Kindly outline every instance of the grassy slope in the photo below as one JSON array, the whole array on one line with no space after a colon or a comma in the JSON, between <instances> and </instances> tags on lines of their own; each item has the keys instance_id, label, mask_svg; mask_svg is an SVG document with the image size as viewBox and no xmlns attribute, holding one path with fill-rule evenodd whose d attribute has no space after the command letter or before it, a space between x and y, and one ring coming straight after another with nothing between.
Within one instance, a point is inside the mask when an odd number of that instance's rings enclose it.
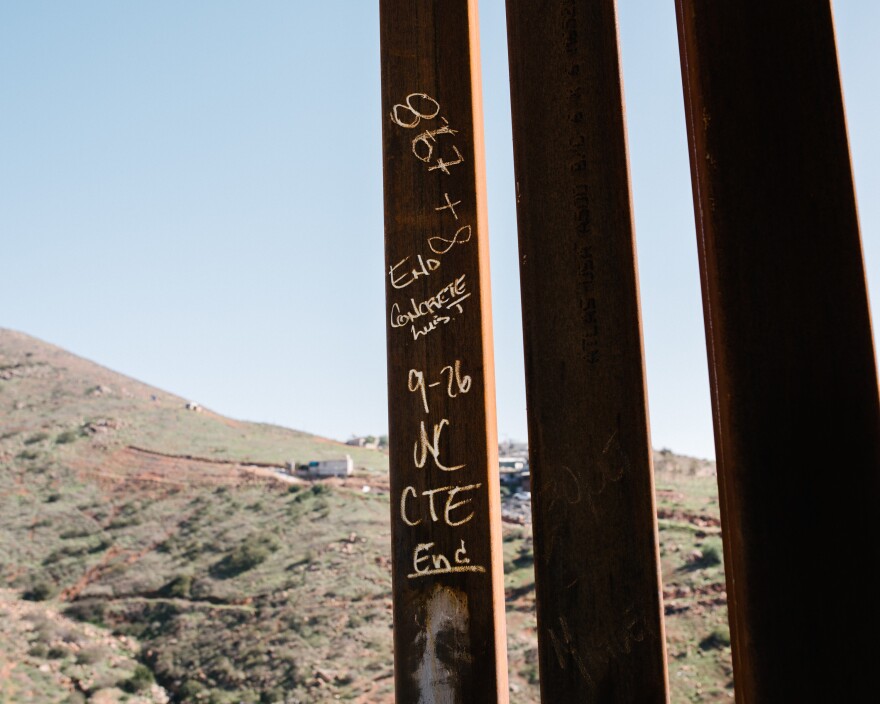
<instances>
[{"instance_id":1,"label":"grassy slope","mask_svg":"<svg viewBox=\"0 0 880 704\"><path fill-rule=\"evenodd\" d=\"M135 641L124 636L116 636L98 627L71 619L42 604L21 600L14 591L0 589L0 678L0 702L69 702L86 701L83 691L91 691L95 701L114 702L125 701L131 704L157 704L168 701L167 693L156 684L135 674L139 669L143 671L136 658L140 649Z\"/></svg>"},{"instance_id":2,"label":"grassy slope","mask_svg":"<svg viewBox=\"0 0 880 704\"><path fill-rule=\"evenodd\" d=\"M84 425L94 421L105 420L120 423L120 428L98 433L95 437L102 445L119 446L129 445L201 457L283 463L288 460L307 461L351 454L356 466L379 473L387 472L387 455L281 427L233 420L208 411L196 412L186 410L186 400L124 376L21 333L0 329L0 406L3 410L1 436L15 433L19 444L39 434L47 435L46 441L28 449L38 451L51 449L54 459L69 458L71 448L79 452L82 447L70 448L58 446L55 442L64 431L80 435ZM14 447L16 443L7 443L2 450Z\"/></svg>"},{"instance_id":3,"label":"grassy slope","mask_svg":"<svg viewBox=\"0 0 880 704\"><path fill-rule=\"evenodd\" d=\"M87 695L113 701L106 692L130 680L136 654L177 701L245 702L269 701L316 702L340 700L375 703L392 701L388 498L381 490L363 494L362 483L383 487L386 456L276 427L233 421L214 414L185 411L184 400L123 377L23 335L0 330L0 584L48 600L0 609L11 620L25 608L56 609L91 626L77 635L79 649L110 647L114 632L127 638L117 669L84 678ZM729 652L719 631L726 616L721 568L693 552L717 540L717 505L711 501L713 478L700 477L705 465L666 454L657 456L661 536L673 701L728 701ZM537 702L537 659L530 526L505 526L505 554L512 703ZM361 469L356 490L336 482L290 486L244 474L239 466L149 458L124 450L129 444L169 453L238 461L300 461L350 452ZM32 646L0 654L0 666L18 673L20 687L33 685L34 701L77 701L64 672L49 680L46 673L78 667L76 655L53 659Z\"/></svg>"}]
</instances>

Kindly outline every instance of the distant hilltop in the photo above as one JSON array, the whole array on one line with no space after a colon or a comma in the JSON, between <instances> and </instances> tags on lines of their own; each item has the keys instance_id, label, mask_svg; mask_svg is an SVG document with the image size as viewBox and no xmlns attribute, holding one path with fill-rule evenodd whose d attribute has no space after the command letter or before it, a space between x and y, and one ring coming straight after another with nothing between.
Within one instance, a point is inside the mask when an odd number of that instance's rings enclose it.
<instances>
[{"instance_id":1,"label":"distant hilltop","mask_svg":"<svg viewBox=\"0 0 880 704\"><path fill-rule=\"evenodd\" d=\"M14 457L24 452L62 457L80 470L110 475L129 476L134 470L144 476L163 468L163 459L177 458L176 476L181 482L211 475L216 482L224 475L230 481L242 467L267 465L283 467L292 462L307 463L352 455L354 466L366 474L387 474L387 455L373 449L349 446L333 440L269 424L238 421L213 412L197 402L135 380L21 332L0 328L0 404L3 420L0 459Z\"/></svg>"},{"instance_id":2,"label":"distant hilltop","mask_svg":"<svg viewBox=\"0 0 880 704\"><path fill-rule=\"evenodd\" d=\"M89 444L116 452L126 448L154 454L215 460L219 464L283 466L342 458L351 453L355 467L371 473L387 473L387 435L353 436L344 443L278 426L234 420L204 408L201 404L131 378L21 332L0 328L0 406L4 411L4 433L7 439L32 433L78 439L89 438ZM715 461L677 455L668 449L654 450L654 471L682 473L692 476L714 476ZM501 458L524 458L528 470L528 443L508 440L498 443ZM67 450L84 449L84 445L69 442ZM0 444L0 460L4 449Z\"/></svg>"}]
</instances>

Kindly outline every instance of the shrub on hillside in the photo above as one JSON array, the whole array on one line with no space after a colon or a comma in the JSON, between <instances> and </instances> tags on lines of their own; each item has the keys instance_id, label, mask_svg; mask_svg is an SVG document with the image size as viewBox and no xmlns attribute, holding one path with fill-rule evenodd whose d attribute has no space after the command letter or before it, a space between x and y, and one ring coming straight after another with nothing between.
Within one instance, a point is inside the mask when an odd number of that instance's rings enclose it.
<instances>
[{"instance_id":1,"label":"shrub on hillside","mask_svg":"<svg viewBox=\"0 0 880 704\"><path fill-rule=\"evenodd\" d=\"M46 657L48 651L48 647L43 642L37 642L28 650L28 654L34 657L42 658Z\"/></svg>"},{"instance_id":2,"label":"shrub on hillside","mask_svg":"<svg viewBox=\"0 0 880 704\"><path fill-rule=\"evenodd\" d=\"M59 538L64 540L90 537L94 531L90 529L77 528L64 531L59 536Z\"/></svg>"},{"instance_id":3,"label":"shrub on hillside","mask_svg":"<svg viewBox=\"0 0 880 704\"><path fill-rule=\"evenodd\" d=\"M193 579L192 575L183 574L176 577L161 588L159 594L168 598L177 598L186 599L190 599Z\"/></svg>"},{"instance_id":4,"label":"shrub on hillside","mask_svg":"<svg viewBox=\"0 0 880 704\"><path fill-rule=\"evenodd\" d=\"M26 439L24 442L25 445L30 445L38 443L48 439L49 436L48 433L43 432L39 432Z\"/></svg>"},{"instance_id":5,"label":"shrub on hillside","mask_svg":"<svg viewBox=\"0 0 880 704\"><path fill-rule=\"evenodd\" d=\"M98 625L104 625L107 611L106 603L103 601L93 600L77 601L66 609L64 613L68 616L77 620Z\"/></svg>"},{"instance_id":6,"label":"shrub on hillside","mask_svg":"<svg viewBox=\"0 0 880 704\"><path fill-rule=\"evenodd\" d=\"M534 556L531 541L524 541L522 545L519 547L518 554L514 561L514 564L517 569L520 569L532 566L534 563Z\"/></svg>"},{"instance_id":7,"label":"shrub on hillside","mask_svg":"<svg viewBox=\"0 0 880 704\"><path fill-rule=\"evenodd\" d=\"M57 444L68 444L73 442L79 437L79 433L72 431L68 430L61 433L56 437L55 442Z\"/></svg>"},{"instance_id":8,"label":"shrub on hillside","mask_svg":"<svg viewBox=\"0 0 880 704\"><path fill-rule=\"evenodd\" d=\"M121 688L130 693L134 694L148 690L155 682L155 678L152 671L144 665L138 663L131 677L121 683Z\"/></svg>"},{"instance_id":9,"label":"shrub on hillside","mask_svg":"<svg viewBox=\"0 0 880 704\"><path fill-rule=\"evenodd\" d=\"M44 601L50 599L56 594L57 590L55 584L47 580L40 580L36 582L27 590L22 594L22 598L29 601Z\"/></svg>"},{"instance_id":10,"label":"shrub on hillside","mask_svg":"<svg viewBox=\"0 0 880 704\"><path fill-rule=\"evenodd\" d=\"M63 659L69 655L70 650L63 646L57 645L48 649L46 657L50 659Z\"/></svg>"},{"instance_id":11,"label":"shrub on hillside","mask_svg":"<svg viewBox=\"0 0 880 704\"><path fill-rule=\"evenodd\" d=\"M98 645L85 648L77 652L76 657L77 664L88 665L93 665L104 661L109 657L109 652L106 647Z\"/></svg>"},{"instance_id":12,"label":"shrub on hillside","mask_svg":"<svg viewBox=\"0 0 880 704\"><path fill-rule=\"evenodd\" d=\"M706 567L718 565L722 563L723 557L722 547L720 542L712 541L714 542L707 542L702 548L702 557L699 561L701 566Z\"/></svg>"},{"instance_id":13,"label":"shrub on hillside","mask_svg":"<svg viewBox=\"0 0 880 704\"><path fill-rule=\"evenodd\" d=\"M271 552L275 550L277 546L271 537L252 535L247 538L211 568L211 576L223 579L234 577L257 566L265 561Z\"/></svg>"},{"instance_id":14,"label":"shrub on hillside","mask_svg":"<svg viewBox=\"0 0 880 704\"><path fill-rule=\"evenodd\" d=\"M703 650L719 649L730 646L731 642L730 637L730 632L728 627L720 627L712 631L708 636L701 640L699 647Z\"/></svg>"},{"instance_id":15,"label":"shrub on hillside","mask_svg":"<svg viewBox=\"0 0 880 704\"><path fill-rule=\"evenodd\" d=\"M112 541L106 538L103 538L93 545L92 545L87 548L88 554L93 554L106 551L108 549L113 545Z\"/></svg>"},{"instance_id":16,"label":"shrub on hillside","mask_svg":"<svg viewBox=\"0 0 880 704\"><path fill-rule=\"evenodd\" d=\"M177 693L182 701L189 701L198 699L203 694L205 690L204 686L196 680L190 679L184 682L179 688Z\"/></svg>"},{"instance_id":17,"label":"shrub on hillside","mask_svg":"<svg viewBox=\"0 0 880 704\"><path fill-rule=\"evenodd\" d=\"M274 687L274 688L263 690L260 694L260 704L273 704L285 701L285 690L280 687Z\"/></svg>"}]
</instances>

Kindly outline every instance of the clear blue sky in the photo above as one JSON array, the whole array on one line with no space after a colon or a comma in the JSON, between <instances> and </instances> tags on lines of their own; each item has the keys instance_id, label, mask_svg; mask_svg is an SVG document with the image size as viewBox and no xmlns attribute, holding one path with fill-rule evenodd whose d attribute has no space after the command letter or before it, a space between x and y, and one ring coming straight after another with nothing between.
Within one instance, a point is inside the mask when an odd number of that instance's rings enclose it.
<instances>
[{"instance_id":1,"label":"clear blue sky","mask_svg":"<svg viewBox=\"0 0 880 704\"><path fill-rule=\"evenodd\" d=\"M386 431L386 414L378 0L229 2L225 1L0 1L0 326L23 331L234 417L278 423L336 438ZM620 21L654 446L702 456L714 456L673 1L619 0ZM482 0L481 18L500 437L526 438L510 123L503 0ZM877 90L880 2L839 0L835 12L866 258L875 312L880 306L880 101Z\"/></svg>"}]
</instances>

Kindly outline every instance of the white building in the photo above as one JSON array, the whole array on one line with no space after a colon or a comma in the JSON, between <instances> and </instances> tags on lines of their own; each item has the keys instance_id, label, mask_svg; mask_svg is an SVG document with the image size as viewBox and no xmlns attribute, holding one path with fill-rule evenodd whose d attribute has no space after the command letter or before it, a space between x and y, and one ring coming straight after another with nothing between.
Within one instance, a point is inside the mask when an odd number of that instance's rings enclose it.
<instances>
[{"instance_id":1,"label":"white building","mask_svg":"<svg viewBox=\"0 0 880 704\"><path fill-rule=\"evenodd\" d=\"M354 468L353 460L350 455L346 455L344 458L315 461L311 461L304 469L310 477L320 478L335 477L348 477L352 476Z\"/></svg>"},{"instance_id":2,"label":"white building","mask_svg":"<svg viewBox=\"0 0 880 704\"><path fill-rule=\"evenodd\" d=\"M522 457L508 457L499 457L499 478L502 485L515 489L528 489L530 484L530 473L528 460Z\"/></svg>"},{"instance_id":3,"label":"white building","mask_svg":"<svg viewBox=\"0 0 880 704\"><path fill-rule=\"evenodd\" d=\"M528 460L521 457L499 457L499 468L501 472L521 472L528 469Z\"/></svg>"}]
</instances>

